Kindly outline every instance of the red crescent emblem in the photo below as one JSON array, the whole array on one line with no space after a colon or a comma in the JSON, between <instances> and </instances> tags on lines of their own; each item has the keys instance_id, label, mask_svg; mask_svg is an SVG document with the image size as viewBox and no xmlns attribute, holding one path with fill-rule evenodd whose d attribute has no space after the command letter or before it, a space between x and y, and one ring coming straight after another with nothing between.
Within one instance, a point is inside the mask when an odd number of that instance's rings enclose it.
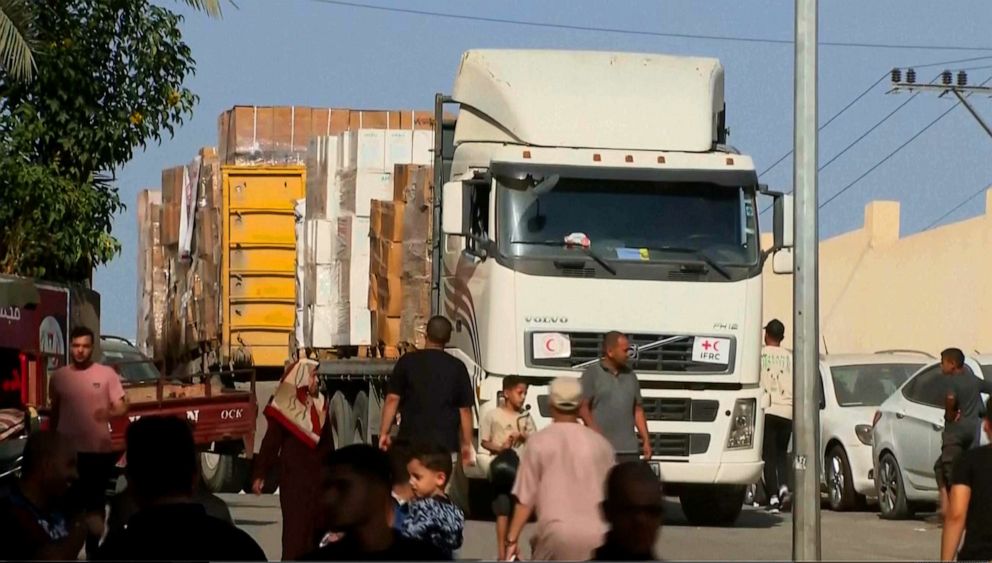
<instances>
[{"instance_id":1,"label":"red crescent emblem","mask_svg":"<svg viewBox=\"0 0 992 563\"><path fill-rule=\"evenodd\" d=\"M713 344L713 346L714 352L718 352L718 349L719 341L715 341Z\"/></svg>"},{"instance_id":2,"label":"red crescent emblem","mask_svg":"<svg viewBox=\"0 0 992 563\"><path fill-rule=\"evenodd\" d=\"M545 347L548 352L554 352L556 347L554 345L554 340L552 337L548 337L545 342Z\"/></svg>"}]
</instances>

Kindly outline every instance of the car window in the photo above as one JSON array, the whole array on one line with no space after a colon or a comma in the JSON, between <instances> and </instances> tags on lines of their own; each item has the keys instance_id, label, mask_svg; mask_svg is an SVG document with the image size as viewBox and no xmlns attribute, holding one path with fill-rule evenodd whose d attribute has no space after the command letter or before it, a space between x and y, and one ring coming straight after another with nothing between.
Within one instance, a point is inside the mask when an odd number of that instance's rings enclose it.
<instances>
[{"instance_id":1,"label":"car window","mask_svg":"<svg viewBox=\"0 0 992 563\"><path fill-rule=\"evenodd\" d=\"M867 364L857 365L832 366L831 371L834 389L838 405L842 407L863 406L879 406L893 393L914 373L920 368L922 364Z\"/></svg>"},{"instance_id":2,"label":"car window","mask_svg":"<svg viewBox=\"0 0 992 563\"><path fill-rule=\"evenodd\" d=\"M939 408L943 408L944 398L946 391L946 387L943 383L942 379L943 375L939 365L935 365L920 373L909 382L903 389L903 395L909 400L918 403Z\"/></svg>"},{"instance_id":3,"label":"car window","mask_svg":"<svg viewBox=\"0 0 992 563\"><path fill-rule=\"evenodd\" d=\"M110 366L118 372L125 383L135 383L153 381L157 380L160 376L155 364L137 350L117 349L103 349L101 363Z\"/></svg>"}]
</instances>

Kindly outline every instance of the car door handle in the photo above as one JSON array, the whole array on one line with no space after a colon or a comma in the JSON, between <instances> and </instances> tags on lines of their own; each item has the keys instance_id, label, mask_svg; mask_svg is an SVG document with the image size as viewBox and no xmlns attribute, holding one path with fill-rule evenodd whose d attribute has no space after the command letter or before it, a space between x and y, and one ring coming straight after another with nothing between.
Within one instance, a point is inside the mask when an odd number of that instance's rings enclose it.
<instances>
[{"instance_id":1,"label":"car door handle","mask_svg":"<svg viewBox=\"0 0 992 563\"><path fill-rule=\"evenodd\" d=\"M897 412L896 415L897 419L903 419L905 416L905 414L903 413Z\"/></svg>"}]
</instances>

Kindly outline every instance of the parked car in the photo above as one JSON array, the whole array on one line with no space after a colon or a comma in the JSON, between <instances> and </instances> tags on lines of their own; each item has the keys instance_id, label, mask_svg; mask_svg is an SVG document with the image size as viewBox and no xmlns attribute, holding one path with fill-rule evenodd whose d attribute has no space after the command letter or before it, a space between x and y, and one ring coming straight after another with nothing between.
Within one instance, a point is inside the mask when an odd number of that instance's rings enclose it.
<instances>
[{"instance_id":1,"label":"parked car","mask_svg":"<svg viewBox=\"0 0 992 563\"><path fill-rule=\"evenodd\" d=\"M901 386L899 390L882 404L875 415L873 426L873 459L875 484L882 518L900 519L909 517L921 508L935 505L940 499L934 471L934 464L940 452L942 431L944 427L944 391L938 380L943 376L938 360L922 368ZM966 365L976 377L992 380L992 354L966 358ZM982 443L988 442L983 433Z\"/></svg>"},{"instance_id":2,"label":"parked car","mask_svg":"<svg viewBox=\"0 0 992 563\"><path fill-rule=\"evenodd\" d=\"M845 511L865 506L867 497L875 495L872 454L872 418L877 408L915 372L933 358L921 353L882 352L874 354L821 356L820 365L820 430L823 458L821 481L826 491L831 509L838 511Z\"/></svg>"},{"instance_id":3,"label":"parked car","mask_svg":"<svg viewBox=\"0 0 992 563\"><path fill-rule=\"evenodd\" d=\"M146 383L153 382L159 379L160 373L153 361L136 348L131 342L123 338L113 336L101 335L101 355L97 361L112 368L120 374L123 384L134 383Z\"/></svg>"}]
</instances>

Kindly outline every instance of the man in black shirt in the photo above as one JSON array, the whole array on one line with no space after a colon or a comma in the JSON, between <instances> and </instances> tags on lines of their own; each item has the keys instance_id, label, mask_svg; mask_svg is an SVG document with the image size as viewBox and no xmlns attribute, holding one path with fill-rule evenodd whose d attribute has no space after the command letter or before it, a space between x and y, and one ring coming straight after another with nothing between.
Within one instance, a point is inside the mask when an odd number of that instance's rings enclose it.
<instances>
[{"instance_id":1,"label":"man in black shirt","mask_svg":"<svg viewBox=\"0 0 992 563\"><path fill-rule=\"evenodd\" d=\"M461 452L462 463L471 463L474 459L472 440L472 387L467 370L462 362L444 351L452 330L452 324L443 316L434 316L427 324L425 349L407 353L398 360L389 381L386 400L382 410L379 445L385 451L391 444L390 430L398 412L400 416L399 437L412 441L437 443L453 454Z\"/></svg>"},{"instance_id":2,"label":"man in black shirt","mask_svg":"<svg viewBox=\"0 0 992 563\"><path fill-rule=\"evenodd\" d=\"M302 560L325 561L345 560L386 561L423 561L452 559L431 544L404 537L389 524L393 504L392 491L392 464L387 454L369 445L356 444L331 452L325 460L323 474L324 492L323 503L327 512L327 523L332 531L343 534L340 540L330 543L306 556Z\"/></svg>"},{"instance_id":3,"label":"man in black shirt","mask_svg":"<svg viewBox=\"0 0 992 563\"><path fill-rule=\"evenodd\" d=\"M954 560L956 553L959 560L992 560L992 512L989 508L992 504L992 447L986 446L967 451L962 454L955 465L952 474L949 506L946 512L942 535L941 550L941 559L945 561ZM986 406L986 417L983 425L985 433L992 439L992 421L989 417L992 410L992 399ZM962 534L964 532L964 544L958 552Z\"/></svg>"},{"instance_id":4,"label":"man in black shirt","mask_svg":"<svg viewBox=\"0 0 992 563\"><path fill-rule=\"evenodd\" d=\"M128 521L125 528L111 532L97 554L99 560L191 560L266 561L265 553L248 534L229 523L208 515L203 505L194 500L194 489L198 476L197 454L191 429L185 420L173 417L150 416L141 418L129 426L126 433L128 486L132 491L138 510Z\"/></svg>"},{"instance_id":5,"label":"man in black shirt","mask_svg":"<svg viewBox=\"0 0 992 563\"><path fill-rule=\"evenodd\" d=\"M43 431L30 435L23 452L22 476L7 497L0 501L0 560L76 560L88 536L101 536L104 529L103 519L97 514L88 514L69 522L57 508L64 503L67 493L78 478L76 453L69 442L55 432Z\"/></svg>"}]
</instances>

